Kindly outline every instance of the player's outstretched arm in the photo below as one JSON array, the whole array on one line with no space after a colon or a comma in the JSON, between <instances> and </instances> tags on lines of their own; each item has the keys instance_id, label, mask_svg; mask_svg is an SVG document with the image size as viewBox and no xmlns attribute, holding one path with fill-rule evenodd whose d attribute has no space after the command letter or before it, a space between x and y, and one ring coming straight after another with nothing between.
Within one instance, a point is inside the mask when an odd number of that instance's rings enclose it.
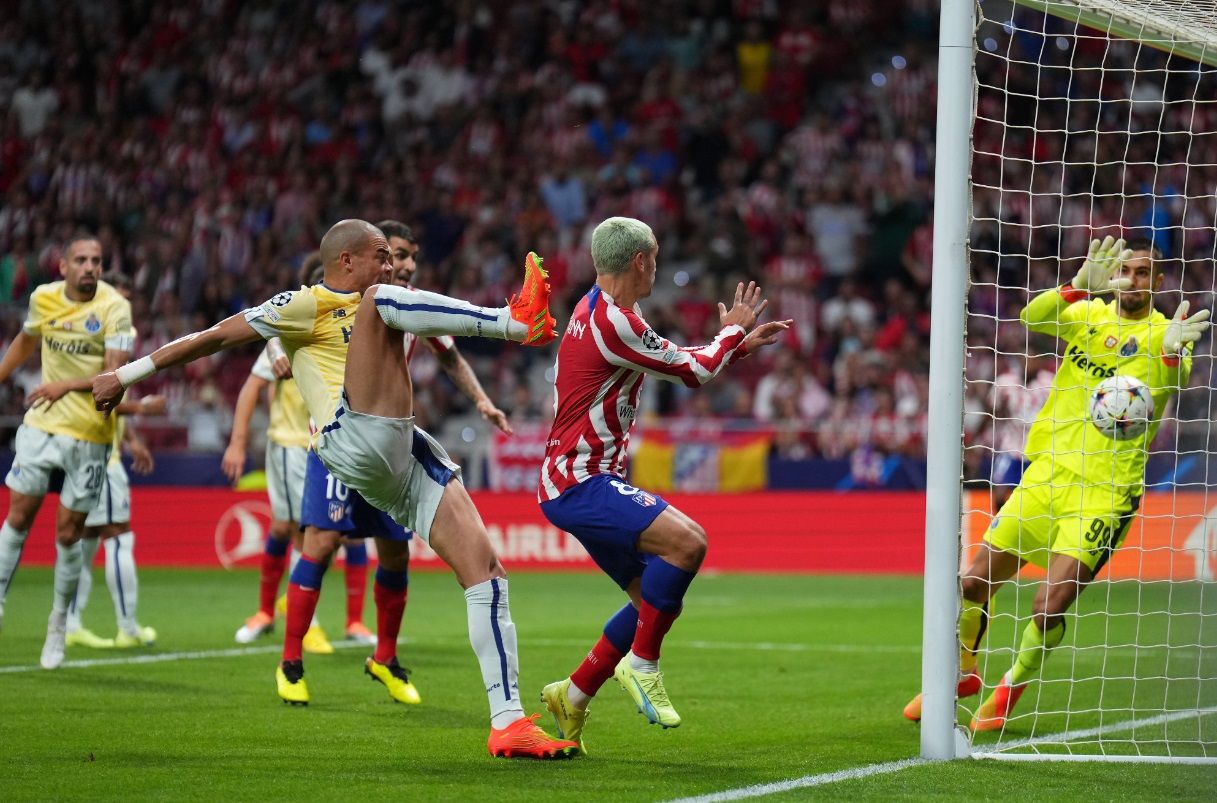
<instances>
[{"instance_id":1,"label":"player's outstretched arm","mask_svg":"<svg viewBox=\"0 0 1217 803\"><path fill-rule=\"evenodd\" d=\"M1127 288L1132 280L1114 276L1131 256L1133 252L1125 247L1125 241L1108 236L1103 240L1092 240L1085 260L1075 277L1067 284L1038 294L1020 311L1020 321L1030 330L1058 337L1069 337L1072 329L1086 324L1087 308L1083 303L1093 295L1108 293Z\"/></svg>"},{"instance_id":2,"label":"player's outstretched arm","mask_svg":"<svg viewBox=\"0 0 1217 803\"><path fill-rule=\"evenodd\" d=\"M40 346L40 337L22 332L18 333L5 352L3 357L0 361L0 382L6 381L16 369L27 361Z\"/></svg>"},{"instance_id":3,"label":"player's outstretched arm","mask_svg":"<svg viewBox=\"0 0 1217 803\"><path fill-rule=\"evenodd\" d=\"M126 388L160 370L184 364L225 349L259 340L262 336L250 326L243 313L238 313L203 331L189 334L158 349L150 355L102 374L94 379L92 389L97 409L108 412L116 406Z\"/></svg>"},{"instance_id":4,"label":"player's outstretched arm","mask_svg":"<svg viewBox=\"0 0 1217 803\"><path fill-rule=\"evenodd\" d=\"M435 350L438 362L459 390L474 403L481 417L506 434L514 434L505 412L494 404L485 391L469 363L459 352L455 346L445 350L437 350L428 338L425 342Z\"/></svg>"},{"instance_id":5,"label":"player's outstretched arm","mask_svg":"<svg viewBox=\"0 0 1217 803\"><path fill-rule=\"evenodd\" d=\"M760 348L776 343L783 332L789 329L793 322L792 318L787 320L766 322L758 325L748 334L740 351L746 354L751 353Z\"/></svg>"},{"instance_id":6,"label":"player's outstretched arm","mask_svg":"<svg viewBox=\"0 0 1217 803\"><path fill-rule=\"evenodd\" d=\"M234 409L232 428L228 445L222 457L221 466L223 472L234 484L238 482L244 471L247 453L251 419L259 398L263 391L270 383L266 380L251 373L247 378L240 391Z\"/></svg>"}]
</instances>

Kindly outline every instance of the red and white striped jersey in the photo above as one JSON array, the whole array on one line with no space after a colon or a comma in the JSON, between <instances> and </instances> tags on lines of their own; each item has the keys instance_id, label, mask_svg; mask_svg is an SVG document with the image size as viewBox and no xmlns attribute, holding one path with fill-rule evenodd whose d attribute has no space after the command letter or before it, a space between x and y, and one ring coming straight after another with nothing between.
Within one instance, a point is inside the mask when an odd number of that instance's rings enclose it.
<instances>
[{"instance_id":1,"label":"red and white striped jersey","mask_svg":"<svg viewBox=\"0 0 1217 803\"><path fill-rule=\"evenodd\" d=\"M446 335L424 338L437 356L455 348L455 341L453 337ZM414 355L420 338L416 334L409 332L403 332L405 361L408 366Z\"/></svg>"},{"instance_id":2,"label":"red and white striped jersey","mask_svg":"<svg viewBox=\"0 0 1217 803\"><path fill-rule=\"evenodd\" d=\"M678 347L656 333L642 318L636 306L630 309L620 307L595 285L576 305L560 344L555 367L555 416L546 445L546 455L542 465L538 495L540 501L552 500L571 487L595 475L609 473L624 477L630 430L634 422L642 381L646 375L696 388L713 378L729 363L743 355L744 329L737 325L725 327L708 346Z\"/></svg>"}]
</instances>

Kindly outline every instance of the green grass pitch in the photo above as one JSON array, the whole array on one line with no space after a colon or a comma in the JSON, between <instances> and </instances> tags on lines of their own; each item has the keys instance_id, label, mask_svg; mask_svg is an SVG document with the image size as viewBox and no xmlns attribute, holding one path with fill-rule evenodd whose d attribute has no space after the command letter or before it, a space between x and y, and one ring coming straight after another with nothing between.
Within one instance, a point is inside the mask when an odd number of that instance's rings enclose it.
<instances>
[{"instance_id":1,"label":"green grass pitch","mask_svg":"<svg viewBox=\"0 0 1217 803\"><path fill-rule=\"evenodd\" d=\"M0 800L60 799L331 800L666 800L855 769L917 756L918 728L899 713L919 684L921 583L916 577L708 576L699 578L667 643L663 660L670 692L685 724L668 732L646 724L611 680L594 703L586 735L590 756L562 762L499 761L486 755L487 709L475 661L466 639L464 599L450 574L414 573L401 654L424 698L421 707L398 706L361 672L366 649L342 648L334 656L305 656L313 705L294 709L277 700L273 677L280 631L251 649L234 644L231 636L256 601L256 573L142 569L140 619L161 632L156 648L118 652L70 648L68 660L111 662L47 672L36 669L51 593L50 570L24 568L10 591L0 646ZM1217 706L1214 680L1217 660L1217 630L1202 616L1133 615L1091 616L1107 605L1117 611L1189 610L1217 614L1217 595L1211 586L1100 584L1082 596L1081 618L1048 664L1042 692L1028 691L1012 735L1027 737L1098 726L1098 714L1029 716L1033 708L1087 707L1104 695L1106 725L1128 717L1119 707L1194 698L1196 708ZM1217 766L958 761L925 765L766 796L775 802L816 798L1073 799L1213 799L1217 792ZM599 574L514 574L510 599L521 645L522 693L530 712L539 711L539 688L573 670L622 596ZM112 608L99 567L86 624L103 636L114 633ZM343 586L339 571L330 573L319 615L332 635L341 627ZM1217 714L1168 725L1172 737L1217 742ZM1137 686L1063 681L1106 669L1142 677ZM991 645L1007 650L1015 639L1013 617L995 617ZM1157 640L1170 647L1144 651L1098 650L1092 644L1131 642L1138 632L1140 643ZM1006 605L1028 608L1031 586L1003 593ZM985 669L993 683L1010 660L1004 652ZM132 664L138 656L177 656L170 660ZM366 620L375 625L370 598Z\"/></svg>"}]
</instances>

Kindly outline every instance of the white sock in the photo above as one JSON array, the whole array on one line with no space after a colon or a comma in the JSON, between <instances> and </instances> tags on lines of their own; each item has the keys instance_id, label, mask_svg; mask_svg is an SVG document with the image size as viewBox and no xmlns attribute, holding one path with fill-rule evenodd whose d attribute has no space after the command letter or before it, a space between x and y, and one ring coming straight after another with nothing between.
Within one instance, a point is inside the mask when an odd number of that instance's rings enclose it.
<instances>
[{"instance_id":1,"label":"white sock","mask_svg":"<svg viewBox=\"0 0 1217 803\"><path fill-rule=\"evenodd\" d=\"M0 604L4 601L13 575L17 568L28 531L20 531L15 529L5 520L0 529Z\"/></svg>"},{"instance_id":2,"label":"white sock","mask_svg":"<svg viewBox=\"0 0 1217 803\"><path fill-rule=\"evenodd\" d=\"M593 697L583 692L573 681L568 685L567 692L567 697L572 706L579 710L586 710Z\"/></svg>"},{"instance_id":3,"label":"white sock","mask_svg":"<svg viewBox=\"0 0 1217 803\"><path fill-rule=\"evenodd\" d=\"M640 658L631 651L628 654L631 668L636 671L650 673L655 673L659 671L658 662Z\"/></svg>"},{"instance_id":4,"label":"white sock","mask_svg":"<svg viewBox=\"0 0 1217 803\"><path fill-rule=\"evenodd\" d=\"M138 599L138 583L133 551L135 543L135 536L130 530L112 538L105 539L106 567L106 578L115 608L115 613L120 630L135 635L138 628L136 617Z\"/></svg>"},{"instance_id":5,"label":"white sock","mask_svg":"<svg viewBox=\"0 0 1217 803\"><path fill-rule=\"evenodd\" d=\"M54 570L54 595L52 607L52 613L66 617L67 611L74 600L83 563L83 549L79 540L68 547L56 542L56 560Z\"/></svg>"},{"instance_id":6,"label":"white sock","mask_svg":"<svg viewBox=\"0 0 1217 803\"><path fill-rule=\"evenodd\" d=\"M484 337L522 341L527 333L527 326L512 319L508 307L492 308L476 306L465 301L426 291L389 285L379 285L375 299L377 309L387 326L424 337L434 337L443 335Z\"/></svg>"},{"instance_id":7,"label":"white sock","mask_svg":"<svg viewBox=\"0 0 1217 803\"><path fill-rule=\"evenodd\" d=\"M100 539L87 537L81 540L82 550L82 568L78 583L76 595L68 611L66 628L68 632L75 632L81 629L81 619L83 612L87 606L92 586L92 576L91 571L98 548Z\"/></svg>"},{"instance_id":8,"label":"white sock","mask_svg":"<svg viewBox=\"0 0 1217 803\"><path fill-rule=\"evenodd\" d=\"M479 663L488 697L491 713L491 726L496 729L504 728L524 715L518 688L518 658L515 628L510 616L507 578L494 578L466 589L469 638Z\"/></svg>"}]
</instances>

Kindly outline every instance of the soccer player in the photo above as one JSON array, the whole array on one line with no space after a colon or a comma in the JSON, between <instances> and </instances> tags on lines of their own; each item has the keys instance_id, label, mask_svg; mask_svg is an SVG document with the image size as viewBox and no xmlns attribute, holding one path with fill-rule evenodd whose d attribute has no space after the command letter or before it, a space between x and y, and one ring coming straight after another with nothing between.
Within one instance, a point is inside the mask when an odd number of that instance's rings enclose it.
<instances>
[{"instance_id":1,"label":"soccer player","mask_svg":"<svg viewBox=\"0 0 1217 803\"><path fill-rule=\"evenodd\" d=\"M139 625L136 616L138 604L138 581L134 552L135 538L130 526L131 495L129 478L121 460L121 451L124 444L133 458L132 469L143 476L154 470L154 458L127 418L132 415L162 415L166 405L163 396L151 395L136 401L124 401L117 410L121 417L116 421L104 486L96 504L86 517L83 544L82 570L75 597L68 611L65 642L67 646L79 645L94 648L129 648L154 645L158 634L153 628ZM97 549L105 543L105 577L114 605L119 633L113 638L102 638L83 626L81 620L92 590L92 567ZM116 273L107 279L125 300L130 300L132 281L126 274ZM133 344L138 332L132 328Z\"/></svg>"},{"instance_id":2,"label":"soccer player","mask_svg":"<svg viewBox=\"0 0 1217 803\"><path fill-rule=\"evenodd\" d=\"M43 384L29 396L30 407L16 436L14 461L5 481L11 492L8 514L0 531L0 621L3 615L3 604L29 530L47 492L52 471L59 469L65 474L56 515L56 552L53 605L40 661L42 668L56 669L64 659L67 611L75 597L83 559L82 537L87 516L101 494L115 421L96 412L85 393L98 372L121 365L129 358L133 342L130 304L113 287L102 281L102 247L92 235L80 235L68 241L58 265L64 279L39 286L32 294L25 323L0 360L0 381L4 381L40 347Z\"/></svg>"},{"instance_id":3,"label":"soccer player","mask_svg":"<svg viewBox=\"0 0 1217 803\"><path fill-rule=\"evenodd\" d=\"M280 336L313 421L321 427L312 449L328 471L359 495L370 518L381 510L425 540L452 569L465 592L470 640L481 670L492 714L488 751L495 756L550 758L567 754L576 743L552 738L536 725L537 715L525 717L519 696L515 629L510 616L506 575L456 467L435 440L414 425L412 385L405 369L401 330L424 336L457 335L488 336L540 346L553 340L553 321L548 309L549 288L536 257L528 255L522 291L504 308L482 308L442 295L387 285L391 263L387 239L379 229L362 220L344 220L332 226L320 243L326 278L320 285L279 293L266 302L158 349L155 353L95 379L93 391L98 408L112 410L129 386L159 370L262 338ZM288 633L303 632L312 616L323 571L325 546L305 536L304 553L289 582ZM275 677L281 698L303 703L309 701L300 655L287 652L294 646L289 639ZM382 568L397 571L392 554L382 557Z\"/></svg>"},{"instance_id":4,"label":"soccer player","mask_svg":"<svg viewBox=\"0 0 1217 803\"><path fill-rule=\"evenodd\" d=\"M576 536L602 570L624 590L630 601L609 619L599 640L572 676L544 687L541 699L554 716L561 735L583 746L582 732L590 699L614 675L647 719L666 728L679 726L681 719L670 702L658 664L662 640L682 610L682 600L705 555L707 535L697 523L662 498L625 483L625 461L643 379L648 375L696 388L714 378L726 365L761 347L774 343L791 321L768 322L751 329L767 303L754 283L738 285L731 310L719 303L721 330L709 346L678 347L656 333L641 316L637 302L650 295L656 274L657 242L648 224L632 218L611 217L596 226L590 246L598 281L576 306L559 347L556 364L555 415L540 476L540 507L551 524Z\"/></svg>"},{"instance_id":5,"label":"soccer player","mask_svg":"<svg viewBox=\"0 0 1217 803\"><path fill-rule=\"evenodd\" d=\"M1209 326L1207 309L1188 317L1188 301L1182 302L1171 320L1153 308L1153 295L1164 279L1162 254L1145 239L1126 243L1109 237L1093 241L1083 265L1069 284L1036 295L1019 315L1027 329L1061 338L1068 344L1048 397L1027 436L1025 452L1031 462L1012 495L1001 508L962 579L962 608L959 618L960 660L959 698L976 694L981 686L976 654L985 630L991 598L1027 561L1048 570L1034 600L1032 619L1023 630L1014 663L976 713L969 727L975 732L1002 729L1015 704L1065 634L1065 613L1122 543L1140 504L1147 454L1169 400L1189 380L1192 346ZM1119 374L1143 380L1154 396L1154 417L1143 437L1122 441L1107 438L1089 421L1088 404L1092 390L1102 379ZM922 696L918 695L903 710L907 719L920 720ZM1114 292L1111 302L1099 297Z\"/></svg>"},{"instance_id":6,"label":"soccer player","mask_svg":"<svg viewBox=\"0 0 1217 803\"><path fill-rule=\"evenodd\" d=\"M158 415L165 412L165 398L151 394L137 401L124 401L117 410L119 414L103 491L85 522L82 569L75 598L68 612L66 628L66 645L96 648L130 648L153 645L157 638L156 629L137 623L138 579L134 554L135 538L130 525L131 495L129 478L121 459L121 450L124 445L132 456L132 470L141 475L149 474L154 468L154 458L127 419L135 414ZM113 601L118 628L115 638L101 638L82 625L82 617L92 591L92 564L100 544L105 544L105 578ZM120 275L113 283L118 288L120 280L130 280Z\"/></svg>"},{"instance_id":7,"label":"soccer player","mask_svg":"<svg viewBox=\"0 0 1217 803\"><path fill-rule=\"evenodd\" d=\"M421 703L421 695L410 679L410 670L401 665L397 655L397 644L408 596L409 543L413 536L411 532L378 511L370 510L312 454L306 473L301 522L309 542L320 546L317 553L324 571L343 537L347 544L360 542L365 535L375 536L379 561L374 584L374 595L377 605L377 631L375 653L365 662L365 673L385 686L394 701L409 704ZM459 354L451 336L422 338L422 342L433 351L455 384L473 400L482 414L506 432L510 432L505 414L490 401L467 362ZM393 284L408 289L416 269L417 242L409 228L402 222L387 220L376 225L386 236L391 256ZM403 340L404 370L418 345L419 337L406 331ZM285 643L285 654L295 654L294 634L289 631Z\"/></svg>"}]
</instances>

